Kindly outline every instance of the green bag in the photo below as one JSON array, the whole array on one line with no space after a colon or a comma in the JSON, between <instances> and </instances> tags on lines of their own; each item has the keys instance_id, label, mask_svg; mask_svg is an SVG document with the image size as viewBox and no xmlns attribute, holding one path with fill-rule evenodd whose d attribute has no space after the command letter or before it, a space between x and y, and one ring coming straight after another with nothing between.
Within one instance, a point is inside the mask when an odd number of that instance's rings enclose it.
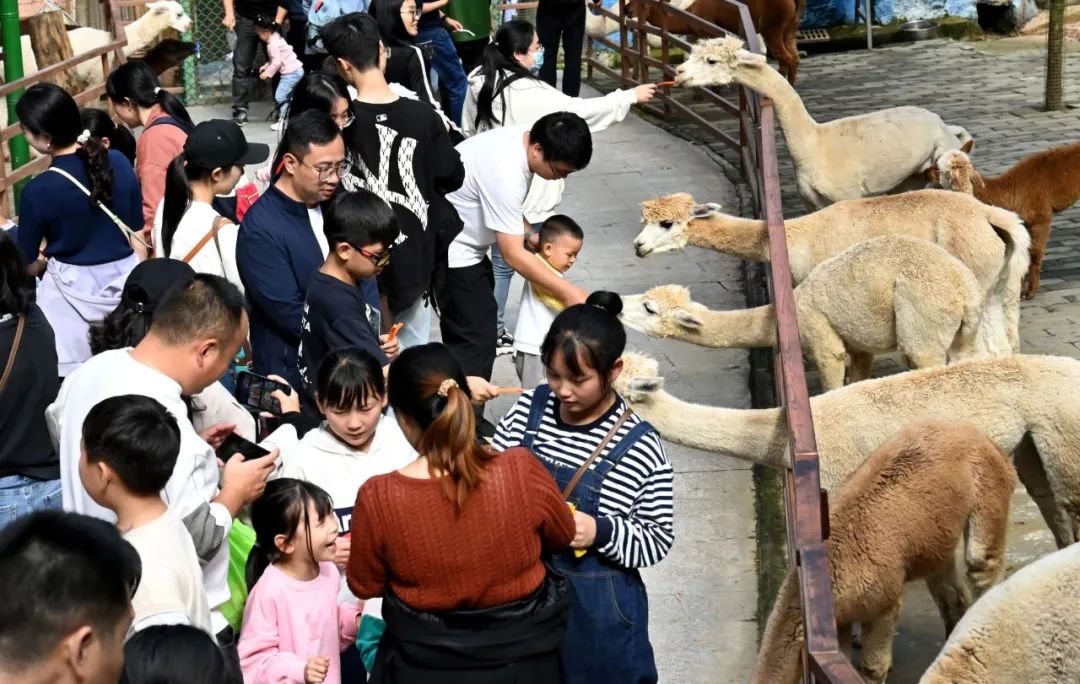
<instances>
[{"instance_id":1,"label":"green bag","mask_svg":"<svg viewBox=\"0 0 1080 684\"><path fill-rule=\"evenodd\" d=\"M227 541L229 545L229 563L227 577L227 582L230 593L230 599L220 606L223 615L236 634L239 634L245 608L248 591L246 580L246 568L248 557L255 543L256 535L253 528L238 520L234 520Z\"/></svg>"}]
</instances>

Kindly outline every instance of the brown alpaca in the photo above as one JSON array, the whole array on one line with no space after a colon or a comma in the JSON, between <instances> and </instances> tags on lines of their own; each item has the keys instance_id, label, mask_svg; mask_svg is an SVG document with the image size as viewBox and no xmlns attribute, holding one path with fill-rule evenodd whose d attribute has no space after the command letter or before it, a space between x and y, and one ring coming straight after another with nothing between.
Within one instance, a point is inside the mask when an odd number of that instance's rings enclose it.
<instances>
[{"instance_id":1,"label":"brown alpaca","mask_svg":"<svg viewBox=\"0 0 1080 684\"><path fill-rule=\"evenodd\" d=\"M996 178L983 176L974 167L967 154L973 147L973 141L968 141L959 150L944 153L929 171L930 179L944 188L971 194L984 203L1012 211L1019 215L1025 223L1031 238L1031 260L1022 297L1031 299L1039 288L1041 266L1050 232L1053 215L1069 208L1080 198L1080 143L1069 144L1034 154L1018 162Z\"/></svg>"},{"instance_id":2,"label":"brown alpaca","mask_svg":"<svg viewBox=\"0 0 1080 684\"><path fill-rule=\"evenodd\" d=\"M795 38L805 6L805 0L743 0L747 6L755 29L763 38L768 50L778 61L780 73L794 86L800 60ZM736 34L740 34L740 17L736 8L722 0L696 0L685 7L685 11ZM642 17L645 22L666 30L670 33L711 38L715 34L703 32L699 27L650 5L644 8Z\"/></svg>"},{"instance_id":3,"label":"brown alpaca","mask_svg":"<svg viewBox=\"0 0 1080 684\"><path fill-rule=\"evenodd\" d=\"M1004 453L980 430L968 422L925 420L908 424L874 452L833 494L830 515L831 536L826 543L833 586L834 605L841 647L851 643L851 626L860 623L862 644L861 668L868 683L883 682L891 667L893 641L905 583L924 578L950 631L972 602L971 587L977 596L998 582L1003 571L1007 521L1016 476ZM756 684L793 684L801 680L801 649L804 637L797 577L790 570L782 585L765 630L754 676ZM965 542L964 567L957 568L956 551L961 542ZM971 583L955 580L965 574Z\"/></svg>"}]
</instances>

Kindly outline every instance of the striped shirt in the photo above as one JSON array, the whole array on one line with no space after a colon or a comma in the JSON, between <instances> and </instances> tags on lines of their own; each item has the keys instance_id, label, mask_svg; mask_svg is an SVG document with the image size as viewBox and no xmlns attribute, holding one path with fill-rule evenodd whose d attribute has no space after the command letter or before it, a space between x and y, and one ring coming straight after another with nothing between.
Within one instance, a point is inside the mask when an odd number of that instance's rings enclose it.
<instances>
[{"instance_id":1,"label":"striped shirt","mask_svg":"<svg viewBox=\"0 0 1080 684\"><path fill-rule=\"evenodd\" d=\"M655 431L649 431L634 444L603 481L598 503L597 536L594 548L599 554L624 567L637 568L653 565L666 557L674 540L673 520L674 508L672 467L666 456L662 442ZM548 399L532 450L540 459L576 470L584 463L609 431L626 406L621 396L609 411L591 425L575 426L564 423L559 416L559 400L553 395ZM500 450L522 445L529 414L533 391L524 394L502 419L495 434L494 446ZM642 419L634 413L620 428L616 436L590 469L594 467Z\"/></svg>"}]
</instances>

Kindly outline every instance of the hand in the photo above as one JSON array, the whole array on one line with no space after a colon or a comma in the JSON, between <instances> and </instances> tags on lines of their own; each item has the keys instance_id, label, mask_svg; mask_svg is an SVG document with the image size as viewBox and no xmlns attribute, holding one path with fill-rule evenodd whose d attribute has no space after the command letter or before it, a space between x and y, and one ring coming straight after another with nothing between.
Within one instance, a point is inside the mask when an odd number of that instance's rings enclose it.
<instances>
[{"instance_id":1,"label":"hand","mask_svg":"<svg viewBox=\"0 0 1080 684\"><path fill-rule=\"evenodd\" d=\"M271 78L271 77L268 73L261 71L260 72L259 76L260 80L267 80Z\"/></svg>"},{"instance_id":2,"label":"hand","mask_svg":"<svg viewBox=\"0 0 1080 684\"><path fill-rule=\"evenodd\" d=\"M325 680L329 666L329 658L322 656L315 656L308 659L304 672L305 684L322 684Z\"/></svg>"},{"instance_id":3,"label":"hand","mask_svg":"<svg viewBox=\"0 0 1080 684\"><path fill-rule=\"evenodd\" d=\"M590 547L595 542L596 534L596 523L595 518L587 514L575 510L573 514L575 522L575 536L570 545L573 549L585 549Z\"/></svg>"},{"instance_id":4,"label":"hand","mask_svg":"<svg viewBox=\"0 0 1080 684\"><path fill-rule=\"evenodd\" d=\"M227 12L224 16L222 23L227 29L232 30L235 28L236 21L233 13Z\"/></svg>"},{"instance_id":5,"label":"hand","mask_svg":"<svg viewBox=\"0 0 1080 684\"><path fill-rule=\"evenodd\" d=\"M525 248L529 251L535 253L539 250L539 232L537 231L529 234L525 240Z\"/></svg>"},{"instance_id":6,"label":"hand","mask_svg":"<svg viewBox=\"0 0 1080 684\"><path fill-rule=\"evenodd\" d=\"M634 88L637 103L645 103L650 101L655 95L657 88L655 84L649 83L640 85Z\"/></svg>"},{"instance_id":7,"label":"hand","mask_svg":"<svg viewBox=\"0 0 1080 684\"><path fill-rule=\"evenodd\" d=\"M348 561L351 547L351 540L349 535L339 535L335 541L334 563L340 568L344 568Z\"/></svg>"},{"instance_id":8,"label":"hand","mask_svg":"<svg viewBox=\"0 0 1080 684\"><path fill-rule=\"evenodd\" d=\"M467 380L473 403L484 403L498 396L498 387L492 384L483 378L478 376L467 376Z\"/></svg>"},{"instance_id":9,"label":"hand","mask_svg":"<svg viewBox=\"0 0 1080 684\"><path fill-rule=\"evenodd\" d=\"M292 387L289 394L279 389L271 393L271 397L277 400L281 409L281 414L294 413L300 412L300 400L298 392ZM275 375L267 375L269 379L288 385L288 382L282 377ZM263 413L263 417L273 417L271 414Z\"/></svg>"},{"instance_id":10,"label":"hand","mask_svg":"<svg viewBox=\"0 0 1080 684\"><path fill-rule=\"evenodd\" d=\"M259 458L248 460L238 453L232 456L227 462L224 469L222 489L219 495L227 507L234 506L236 511L260 497L264 491L267 479L275 471L280 451L274 446L268 455Z\"/></svg>"},{"instance_id":11,"label":"hand","mask_svg":"<svg viewBox=\"0 0 1080 684\"><path fill-rule=\"evenodd\" d=\"M390 361L396 358L400 352L400 343L396 338L391 340L387 334L385 334L380 336L380 347Z\"/></svg>"},{"instance_id":12,"label":"hand","mask_svg":"<svg viewBox=\"0 0 1080 684\"><path fill-rule=\"evenodd\" d=\"M457 32L461 31L465 28L462 23L454 19L449 17L445 17L444 22L447 28L451 32Z\"/></svg>"},{"instance_id":13,"label":"hand","mask_svg":"<svg viewBox=\"0 0 1080 684\"><path fill-rule=\"evenodd\" d=\"M231 434L235 431L236 425L234 424L219 423L212 426L199 433L200 437L215 450L221 446L227 436Z\"/></svg>"}]
</instances>

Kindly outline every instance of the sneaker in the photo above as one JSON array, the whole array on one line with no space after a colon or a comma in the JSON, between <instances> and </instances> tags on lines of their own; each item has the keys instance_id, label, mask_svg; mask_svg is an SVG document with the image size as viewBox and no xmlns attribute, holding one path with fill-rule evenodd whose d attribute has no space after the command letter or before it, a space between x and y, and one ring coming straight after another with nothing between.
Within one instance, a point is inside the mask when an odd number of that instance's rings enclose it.
<instances>
[{"instance_id":1,"label":"sneaker","mask_svg":"<svg viewBox=\"0 0 1080 684\"><path fill-rule=\"evenodd\" d=\"M233 110L232 121L238 125L241 126L245 125L248 121L248 115L246 110Z\"/></svg>"},{"instance_id":2,"label":"sneaker","mask_svg":"<svg viewBox=\"0 0 1080 684\"><path fill-rule=\"evenodd\" d=\"M497 337L497 355L501 355L508 354L513 352L514 338L505 328L499 330Z\"/></svg>"},{"instance_id":3,"label":"sneaker","mask_svg":"<svg viewBox=\"0 0 1080 684\"><path fill-rule=\"evenodd\" d=\"M270 125L270 129L273 131L277 132L281 131L282 127L282 123L280 120Z\"/></svg>"}]
</instances>

